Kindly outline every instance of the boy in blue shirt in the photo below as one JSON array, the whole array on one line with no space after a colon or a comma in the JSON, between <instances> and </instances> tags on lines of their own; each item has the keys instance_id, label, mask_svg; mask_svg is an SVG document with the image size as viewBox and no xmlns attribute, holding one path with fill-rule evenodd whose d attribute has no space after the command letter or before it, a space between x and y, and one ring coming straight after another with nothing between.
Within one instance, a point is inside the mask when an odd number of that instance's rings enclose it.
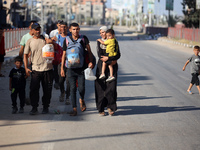
<instances>
[{"instance_id":1,"label":"boy in blue shirt","mask_svg":"<svg viewBox=\"0 0 200 150\"><path fill-rule=\"evenodd\" d=\"M65 95L66 93L66 100L65 104L68 105L70 104L69 95L70 97L70 88L68 79L67 75L66 71L67 73L67 69L64 65L65 77L62 77L60 73L61 71L61 64L59 64L58 67L59 82L60 90L61 93L59 97L59 101L62 102L64 101ZM68 32L67 34L68 26L66 22L61 22L60 24L61 34L58 34L56 37L57 41L55 42L58 44L62 47L63 47L64 40L65 40L67 36L69 36ZM66 79L66 91L65 93L64 83Z\"/></svg>"}]
</instances>

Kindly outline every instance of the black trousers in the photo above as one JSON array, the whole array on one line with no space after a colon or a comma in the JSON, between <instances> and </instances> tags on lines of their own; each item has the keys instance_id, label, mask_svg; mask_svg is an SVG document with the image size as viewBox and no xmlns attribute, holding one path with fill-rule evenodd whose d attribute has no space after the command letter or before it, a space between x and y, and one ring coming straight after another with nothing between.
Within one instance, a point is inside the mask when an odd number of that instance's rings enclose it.
<instances>
[{"instance_id":1,"label":"black trousers","mask_svg":"<svg viewBox=\"0 0 200 150\"><path fill-rule=\"evenodd\" d=\"M199 84L199 77L198 79L199 74L197 73L192 73L191 85L192 83L194 86L194 83L197 87Z\"/></svg>"},{"instance_id":2,"label":"black trousers","mask_svg":"<svg viewBox=\"0 0 200 150\"><path fill-rule=\"evenodd\" d=\"M12 91L11 96L12 102L12 106L15 107L17 106L17 95L19 95L20 103L20 107L23 108L25 104L25 88L13 88Z\"/></svg>"},{"instance_id":3,"label":"black trousers","mask_svg":"<svg viewBox=\"0 0 200 150\"><path fill-rule=\"evenodd\" d=\"M43 90L42 103L44 108L48 108L49 106L52 93L53 76L53 70L45 71L41 72L35 71L33 70L31 74L31 79L30 92L31 106L37 108L39 105L39 96L40 82L42 85Z\"/></svg>"},{"instance_id":4,"label":"black trousers","mask_svg":"<svg viewBox=\"0 0 200 150\"><path fill-rule=\"evenodd\" d=\"M54 67L53 71L55 83L59 84L59 78L58 69L58 65L53 65L53 69Z\"/></svg>"}]
</instances>

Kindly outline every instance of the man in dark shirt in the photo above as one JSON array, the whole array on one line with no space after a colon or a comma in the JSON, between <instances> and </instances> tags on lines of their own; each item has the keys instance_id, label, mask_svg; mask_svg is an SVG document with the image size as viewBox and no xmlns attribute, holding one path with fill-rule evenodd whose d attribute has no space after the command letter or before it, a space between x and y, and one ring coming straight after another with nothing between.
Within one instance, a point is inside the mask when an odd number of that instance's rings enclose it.
<instances>
[{"instance_id":1,"label":"man in dark shirt","mask_svg":"<svg viewBox=\"0 0 200 150\"><path fill-rule=\"evenodd\" d=\"M67 75L68 73L68 78L70 85L70 94L72 103L73 111L70 112L70 116L76 116L77 114L76 94L77 87L76 86L76 81L78 81L78 88L80 96L80 100L79 98L80 103L80 107L82 112L86 110L86 107L84 99L85 91L85 83L84 70L86 67L86 63L84 63L82 67L78 68L68 68ZM76 42L80 39L78 38L82 38L80 42L81 45L85 55L85 49L87 49L89 56L89 62L88 67L92 68L94 67L92 63L93 59L93 55L90 47L88 38L85 36L80 36L79 34L80 28L78 24L76 23L72 23L70 26L70 30L72 34L72 36L68 37L74 42ZM66 43L66 38L63 43L63 52L61 68L61 76L65 77L65 73L63 68L65 64L66 56L66 51L68 47L68 40Z\"/></svg>"}]
</instances>

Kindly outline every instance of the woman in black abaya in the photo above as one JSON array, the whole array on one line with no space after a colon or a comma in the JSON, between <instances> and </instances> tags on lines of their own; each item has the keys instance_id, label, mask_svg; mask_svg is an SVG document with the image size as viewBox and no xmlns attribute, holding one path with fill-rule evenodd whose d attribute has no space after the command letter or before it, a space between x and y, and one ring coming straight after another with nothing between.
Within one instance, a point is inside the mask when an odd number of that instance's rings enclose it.
<instances>
[{"instance_id":1,"label":"woman in black abaya","mask_svg":"<svg viewBox=\"0 0 200 150\"><path fill-rule=\"evenodd\" d=\"M102 80L103 79L99 79L100 74L101 76L102 62L103 62L116 60L120 58L121 54L120 55L120 51L118 48L118 55L113 57L109 57L105 56L106 52L106 46L102 45L101 43L97 41L97 51L99 59L97 64L96 75L97 79L95 81L95 90L96 106L98 111L101 116L104 116L105 114L105 108L107 107L109 115L113 115L116 110L117 110L117 106L116 102L117 98L117 78L118 64L113 65L113 74L115 78L115 80L111 82L108 82L104 81L109 77L109 70L107 65L106 67L105 74L106 78ZM107 28L106 26L102 26L99 30L101 36L103 41L107 40L106 39L106 34ZM117 41L116 40L116 45L118 45Z\"/></svg>"}]
</instances>

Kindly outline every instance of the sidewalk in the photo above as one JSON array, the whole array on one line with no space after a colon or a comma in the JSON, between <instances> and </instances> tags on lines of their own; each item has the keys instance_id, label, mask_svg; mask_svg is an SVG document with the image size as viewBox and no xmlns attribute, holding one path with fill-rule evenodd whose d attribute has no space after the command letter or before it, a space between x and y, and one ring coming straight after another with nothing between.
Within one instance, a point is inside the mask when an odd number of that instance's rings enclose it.
<instances>
[{"instance_id":1,"label":"sidewalk","mask_svg":"<svg viewBox=\"0 0 200 150\"><path fill-rule=\"evenodd\" d=\"M18 48L11 51L7 52L6 53L6 54L4 58L4 62L3 65L4 65L12 61L15 57L19 55L19 52L20 48Z\"/></svg>"}]
</instances>

